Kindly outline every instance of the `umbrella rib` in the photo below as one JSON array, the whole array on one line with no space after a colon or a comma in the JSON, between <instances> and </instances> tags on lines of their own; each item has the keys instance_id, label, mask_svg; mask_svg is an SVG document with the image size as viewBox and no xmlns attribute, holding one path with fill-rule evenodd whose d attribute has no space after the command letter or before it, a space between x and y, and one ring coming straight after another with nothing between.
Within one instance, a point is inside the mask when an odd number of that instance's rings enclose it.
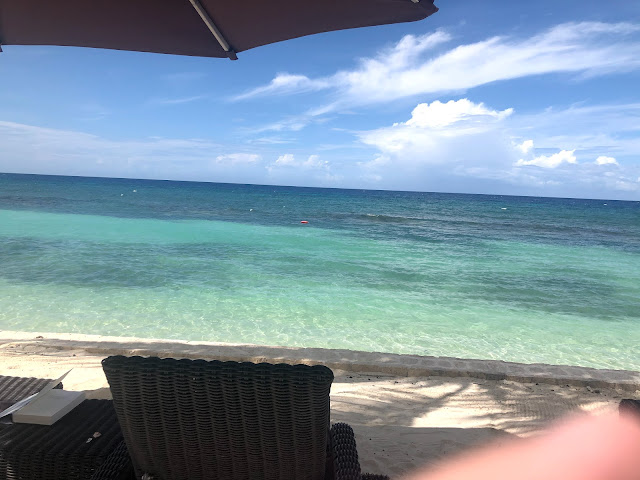
<instances>
[{"instance_id":1,"label":"umbrella rib","mask_svg":"<svg viewBox=\"0 0 640 480\"><path fill-rule=\"evenodd\" d=\"M227 55L231 60L237 60L236 52L230 46L215 24L211 18L208 13L201 4L199 0L189 0L192 5L208 28L214 36Z\"/></svg>"}]
</instances>

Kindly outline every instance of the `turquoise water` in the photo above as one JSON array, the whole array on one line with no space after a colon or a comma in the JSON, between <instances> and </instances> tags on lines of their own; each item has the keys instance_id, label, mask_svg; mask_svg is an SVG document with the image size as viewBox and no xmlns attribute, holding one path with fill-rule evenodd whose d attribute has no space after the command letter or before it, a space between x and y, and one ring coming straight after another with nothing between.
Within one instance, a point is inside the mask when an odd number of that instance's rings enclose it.
<instances>
[{"instance_id":1,"label":"turquoise water","mask_svg":"<svg viewBox=\"0 0 640 480\"><path fill-rule=\"evenodd\" d=\"M0 329L62 332L331 348L578 365L640 370L640 203L611 201L321 189L0 174Z\"/></svg>"}]
</instances>

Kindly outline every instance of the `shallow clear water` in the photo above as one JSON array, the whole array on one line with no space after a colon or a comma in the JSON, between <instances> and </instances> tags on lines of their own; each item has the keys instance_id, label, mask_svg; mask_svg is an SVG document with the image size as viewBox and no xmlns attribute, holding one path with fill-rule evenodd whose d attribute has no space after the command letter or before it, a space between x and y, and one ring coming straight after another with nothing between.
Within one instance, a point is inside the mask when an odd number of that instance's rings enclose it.
<instances>
[{"instance_id":1,"label":"shallow clear water","mask_svg":"<svg viewBox=\"0 0 640 480\"><path fill-rule=\"evenodd\" d=\"M577 365L640 370L640 202L317 189L137 180L98 179L0 174L0 329L83 333L296 346L307 346Z\"/></svg>"}]
</instances>

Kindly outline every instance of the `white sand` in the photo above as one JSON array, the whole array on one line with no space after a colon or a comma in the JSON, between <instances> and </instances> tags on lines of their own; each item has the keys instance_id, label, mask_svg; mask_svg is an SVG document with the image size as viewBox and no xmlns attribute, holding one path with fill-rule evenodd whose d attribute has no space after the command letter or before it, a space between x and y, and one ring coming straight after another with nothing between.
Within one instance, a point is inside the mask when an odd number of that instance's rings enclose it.
<instances>
[{"instance_id":1,"label":"white sand","mask_svg":"<svg viewBox=\"0 0 640 480\"><path fill-rule=\"evenodd\" d=\"M363 471L390 475L396 477L421 465L433 463L448 455L475 446L516 436L533 435L555 420L573 412L602 412L617 408L620 399L635 396L629 392L617 391L611 388L598 388L520 383L512 381L496 381L465 377L401 377L388 375L359 373L333 370L336 375L331 394L332 422L347 422L355 429ZM84 349L65 350L5 341L0 346L0 374L5 375L54 378L73 367L64 384L66 390L86 390L89 398L109 398L108 386L100 365L103 354L93 354Z\"/></svg>"}]
</instances>

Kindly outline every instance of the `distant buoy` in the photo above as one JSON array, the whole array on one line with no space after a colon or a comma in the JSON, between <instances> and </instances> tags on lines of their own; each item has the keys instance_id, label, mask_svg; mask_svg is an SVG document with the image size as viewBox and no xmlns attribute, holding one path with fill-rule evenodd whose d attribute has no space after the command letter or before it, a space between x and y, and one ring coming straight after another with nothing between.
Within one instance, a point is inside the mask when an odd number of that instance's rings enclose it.
<instances>
[{"instance_id":1,"label":"distant buoy","mask_svg":"<svg viewBox=\"0 0 640 480\"><path fill-rule=\"evenodd\" d=\"M299 223L303 224L308 224L309 222L304 220Z\"/></svg>"}]
</instances>

